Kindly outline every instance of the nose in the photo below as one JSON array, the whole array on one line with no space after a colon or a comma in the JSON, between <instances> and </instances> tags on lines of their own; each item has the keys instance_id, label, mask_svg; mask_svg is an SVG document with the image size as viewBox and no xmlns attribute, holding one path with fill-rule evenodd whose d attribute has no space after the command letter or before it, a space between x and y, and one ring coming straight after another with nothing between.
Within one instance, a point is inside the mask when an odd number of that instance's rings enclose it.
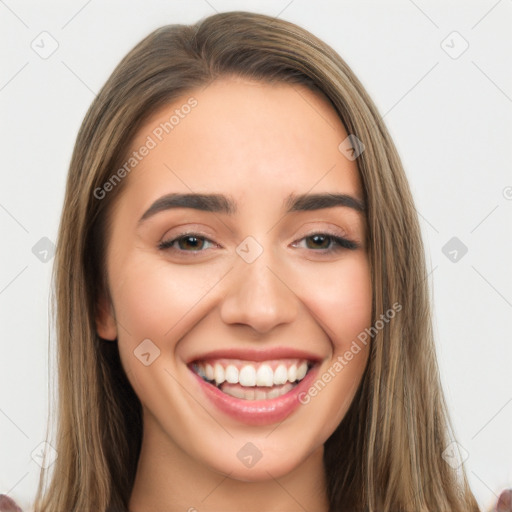
<instances>
[{"instance_id":1,"label":"nose","mask_svg":"<svg viewBox=\"0 0 512 512\"><path fill-rule=\"evenodd\" d=\"M239 324L249 326L259 333L267 333L278 325L291 323L296 319L299 308L299 300L291 286L277 265L266 258L264 252L257 260L249 264L243 261L238 261L230 280L227 284L227 292L221 305L220 312L222 320L227 324Z\"/></svg>"}]
</instances>

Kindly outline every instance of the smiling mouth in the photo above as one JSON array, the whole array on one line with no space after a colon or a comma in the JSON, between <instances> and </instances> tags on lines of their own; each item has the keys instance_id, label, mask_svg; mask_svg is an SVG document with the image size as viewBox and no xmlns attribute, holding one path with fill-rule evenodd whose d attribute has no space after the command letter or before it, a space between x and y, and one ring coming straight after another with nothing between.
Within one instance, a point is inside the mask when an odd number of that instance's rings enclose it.
<instances>
[{"instance_id":1,"label":"smiling mouth","mask_svg":"<svg viewBox=\"0 0 512 512\"><path fill-rule=\"evenodd\" d=\"M277 398L289 392L306 376L315 363L304 359L282 359L258 362L229 359L219 359L204 361L194 361L189 368L209 384L214 386L224 393L233 397L244 400L263 400Z\"/></svg>"}]
</instances>

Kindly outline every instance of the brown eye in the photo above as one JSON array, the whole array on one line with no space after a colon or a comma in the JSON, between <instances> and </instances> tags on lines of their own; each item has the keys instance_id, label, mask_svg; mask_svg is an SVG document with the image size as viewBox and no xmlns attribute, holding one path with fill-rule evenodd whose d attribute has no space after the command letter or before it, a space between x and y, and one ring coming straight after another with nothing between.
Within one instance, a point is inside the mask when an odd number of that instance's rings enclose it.
<instances>
[{"instance_id":1,"label":"brown eye","mask_svg":"<svg viewBox=\"0 0 512 512\"><path fill-rule=\"evenodd\" d=\"M192 235L189 235L184 237L177 239L178 243L178 247L183 250L191 250L196 251L202 249L205 243L205 239L201 237L197 237Z\"/></svg>"},{"instance_id":2,"label":"brown eye","mask_svg":"<svg viewBox=\"0 0 512 512\"><path fill-rule=\"evenodd\" d=\"M305 237L306 241L312 241L312 244L309 244L306 242L307 247L313 249L328 249L332 240L330 236L321 234L316 234L311 236Z\"/></svg>"},{"instance_id":3,"label":"brown eye","mask_svg":"<svg viewBox=\"0 0 512 512\"><path fill-rule=\"evenodd\" d=\"M315 233L301 239L295 246L299 246L303 242L305 244L301 246L307 249L317 250L318 252L327 253L338 251L346 249L353 250L360 247L357 243L345 238L329 233Z\"/></svg>"},{"instance_id":4,"label":"brown eye","mask_svg":"<svg viewBox=\"0 0 512 512\"><path fill-rule=\"evenodd\" d=\"M162 250L171 250L177 252L202 252L216 244L201 235L193 234L185 234L173 239L166 241L159 242L158 248Z\"/></svg>"}]
</instances>

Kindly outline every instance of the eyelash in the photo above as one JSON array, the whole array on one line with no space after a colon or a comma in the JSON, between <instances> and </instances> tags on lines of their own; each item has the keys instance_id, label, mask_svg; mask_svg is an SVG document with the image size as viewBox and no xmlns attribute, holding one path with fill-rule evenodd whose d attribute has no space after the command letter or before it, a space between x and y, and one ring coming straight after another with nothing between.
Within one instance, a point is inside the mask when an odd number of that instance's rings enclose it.
<instances>
[{"instance_id":1,"label":"eyelash","mask_svg":"<svg viewBox=\"0 0 512 512\"><path fill-rule=\"evenodd\" d=\"M313 233L304 237L299 240L300 241L317 236L327 237L334 245L326 249L310 249L315 252L319 252L322 254L329 254L344 250L354 250L359 248L359 245L355 242L328 232L316 232L318 233ZM202 248L195 251L189 251L178 249L171 247L177 242L189 238L201 239L214 244L210 239L197 233L191 233L181 234L180 236L168 241L161 241L158 245L159 250L171 250L184 253L197 253L206 252Z\"/></svg>"}]
</instances>

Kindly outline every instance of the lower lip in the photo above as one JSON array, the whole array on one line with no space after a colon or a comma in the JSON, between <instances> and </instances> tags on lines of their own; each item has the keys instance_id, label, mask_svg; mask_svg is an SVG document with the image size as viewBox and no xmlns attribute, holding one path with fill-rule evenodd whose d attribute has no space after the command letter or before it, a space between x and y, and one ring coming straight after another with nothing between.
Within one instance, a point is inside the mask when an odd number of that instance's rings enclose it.
<instances>
[{"instance_id":1,"label":"lower lip","mask_svg":"<svg viewBox=\"0 0 512 512\"><path fill-rule=\"evenodd\" d=\"M292 389L287 393L277 398L264 400L245 400L237 398L222 392L217 387L206 382L198 375L194 371L190 370L199 382L201 389L208 399L219 409L233 418L243 423L253 425L267 425L283 421L288 416L301 405L299 395L306 393L314 379L318 369L318 365L310 369L304 378Z\"/></svg>"}]
</instances>

